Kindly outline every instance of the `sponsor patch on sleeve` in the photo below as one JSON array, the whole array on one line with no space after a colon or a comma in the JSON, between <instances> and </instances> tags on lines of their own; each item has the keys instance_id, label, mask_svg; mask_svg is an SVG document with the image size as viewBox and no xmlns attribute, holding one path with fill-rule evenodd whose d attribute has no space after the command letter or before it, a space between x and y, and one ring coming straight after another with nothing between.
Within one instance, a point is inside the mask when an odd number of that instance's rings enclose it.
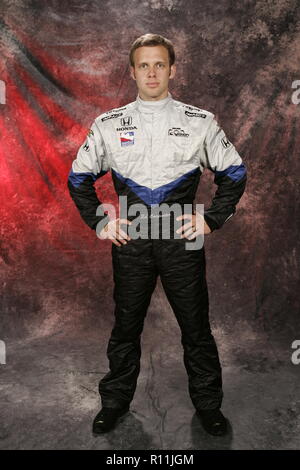
<instances>
[{"instance_id":1,"label":"sponsor patch on sleeve","mask_svg":"<svg viewBox=\"0 0 300 470\"><path fill-rule=\"evenodd\" d=\"M93 135L94 135L94 133L92 129L90 129L87 135L87 137L89 137Z\"/></svg>"},{"instance_id":2,"label":"sponsor patch on sleeve","mask_svg":"<svg viewBox=\"0 0 300 470\"><path fill-rule=\"evenodd\" d=\"M222 138L221 141L222 145L225 149L230 147L232 145L231 143L226 136Z\"/></svg>"}]
</instances>

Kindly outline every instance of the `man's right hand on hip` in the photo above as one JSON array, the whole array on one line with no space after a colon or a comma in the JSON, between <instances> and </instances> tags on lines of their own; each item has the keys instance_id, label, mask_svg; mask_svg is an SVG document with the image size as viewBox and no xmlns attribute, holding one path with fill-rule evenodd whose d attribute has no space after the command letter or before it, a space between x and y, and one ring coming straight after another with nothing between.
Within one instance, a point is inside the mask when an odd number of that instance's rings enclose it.
<instances>
[{"instance_id":1,"label":"man's right hand on hip","mask_svg":"<svg viewBox=\"0 0 300 470\"><path fill-rule=\"evenodd\" d=\"M121 228L121 224L124 224L131 225L132 222L126 219L118 219L120 218L113 220L109 221L107 225L103 228L99 234L99 238L102 239L110 239L115 245L120 246L121 246L127 243L127 241L130 241L131 239Z\"/></svg>"}]
</instances>

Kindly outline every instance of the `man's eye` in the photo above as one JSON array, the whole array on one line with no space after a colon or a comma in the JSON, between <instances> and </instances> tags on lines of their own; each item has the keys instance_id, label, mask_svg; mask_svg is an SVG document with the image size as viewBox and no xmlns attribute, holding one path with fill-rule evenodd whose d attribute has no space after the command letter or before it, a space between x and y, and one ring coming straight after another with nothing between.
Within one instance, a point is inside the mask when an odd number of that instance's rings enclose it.
<instances>
[{"instance_id":1,"label":"man's eye","mask_svg":"<svg viewBox=\"0 0 300 470\"><path fill-rule=\"evenodd\" d=\"M164 64L160 63L162 64L158 64L158 68L164 68Z\"/></svg>"}]
</instances>

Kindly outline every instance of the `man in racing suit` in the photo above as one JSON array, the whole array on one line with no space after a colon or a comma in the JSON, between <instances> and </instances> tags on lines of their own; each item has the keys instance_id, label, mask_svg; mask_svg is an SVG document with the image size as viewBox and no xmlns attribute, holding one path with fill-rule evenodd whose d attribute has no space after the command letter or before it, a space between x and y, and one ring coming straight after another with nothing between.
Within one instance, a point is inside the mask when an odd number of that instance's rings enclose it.
<instances>
[{"instance_id":1,"label":"man in racing suit","mask_svg":"<svg viewBox=\"0 0 300 470\"><path fill-rule=\"evenodd\" d=\"M139 92L135 101L116 109L105 112L96 118L72 165L68 181L69 191L83 219L97 234L100 239L109 238L112 242L112 254L114 281L115 321L107 349L110 370L98 384L103 408L94 419L93 428L95 433L106 432L114 427L118 419L126 413L133 398L140 369L140 342L145 317L159 274L165 293L180 326L185 368L187 372L190 398L205 429L214 436L226 433L226 420L220 410L223 396L221 370L217 347L209 325L209 308L204 247L188 250L186 244L219 228L235 213L237 204L245 189L246 181L246 168L234 146L228 139L211 112L175 100L168 90L168 81L175 76L175 57L172 43L161 36L147 34L136 40L131 49L131 77L136 81ZM177 232L181 237L174 235L175 221L170 218L171 232L169 238L152 238L150 228L146 237L133 239L121 226L129 228L133 220L132 216L111 219L103 210L94 188L95 181L110 170L117 195L126 197L128 209L135 204L141 204L149 211L154 205L193 204L201 175L206 167L214 173L214 182L218 187L210 206L202 215L191 211L176 220L184 220L184 224Z\"/></svg>"}]
</instances>

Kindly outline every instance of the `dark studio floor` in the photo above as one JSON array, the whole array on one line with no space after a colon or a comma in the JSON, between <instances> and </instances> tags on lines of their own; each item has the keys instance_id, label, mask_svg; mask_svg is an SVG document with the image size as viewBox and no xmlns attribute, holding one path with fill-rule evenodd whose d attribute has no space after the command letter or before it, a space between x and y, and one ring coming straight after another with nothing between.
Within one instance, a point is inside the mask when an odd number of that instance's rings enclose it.
<instances>
[{"instance_id":1,"label":"dark studio floor","mask_svg":"<svg viewBox=\"0 0 300 470\"><path fill-rule=\"evenodd\" d=\"M0 449L170 449L300 449L300 365L293 365L290 358L292 337L269 339L264 333L256 334L245 328L246 334L240 334L243 329L239 324L239 344L234 334L229 334L212 325L213 332L218 345L223 369L224 397L222 410L230 422L230 434L225 437L213 437L206 434L198 420L188 395L186 374L183 364L179 330L170 313L163 319L161 328L151 322L152 309L146 319L142 342L143 346L141 369L136 394L129 413L116 429L105 435L94 437L91 432L92 421L99 408L98 381L107 370L106 347L108 332L96 327L80 331L77 335L65 332L8 343L6 363L1 365L1 416ZM168 323L170 334L166 335L164 327Z\"/></svg>"}]
</instances>

